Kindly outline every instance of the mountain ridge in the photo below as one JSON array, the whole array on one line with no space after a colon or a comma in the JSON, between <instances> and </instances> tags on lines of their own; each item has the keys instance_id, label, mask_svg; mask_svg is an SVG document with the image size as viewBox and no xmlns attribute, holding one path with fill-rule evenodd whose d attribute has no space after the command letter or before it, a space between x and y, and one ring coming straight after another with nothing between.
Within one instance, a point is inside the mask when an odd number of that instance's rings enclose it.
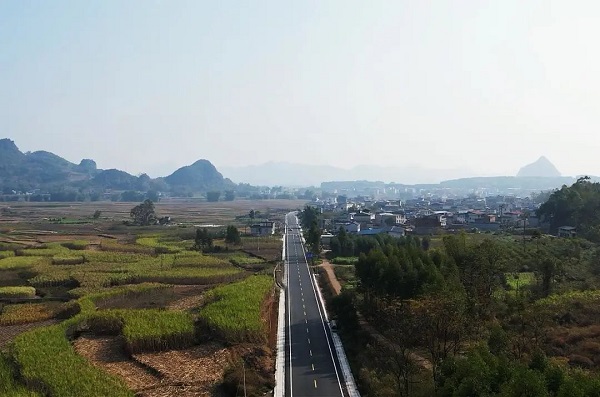
<instances>
[{"instance_id":1,"label":"mountain ridge","mask_svg":"<svg viewBox=\"0 0 600 397\"><path fill-rule=\"evenodd\" d=\"M202 193L212 189L217 190L232 189L235 185L229 179L223 178L222 174L207 160L202 159L189 166L180 167L167 177L153 179L145 174L135 176L119 169L98 169L95 161L90 159L82 159L79 164L73 163L53 153L42 150L24 153L20 151L14 141L5 138L0 140L0 189L6 194L15 191L25 192L39 190L61 189L68 186L76 189L129 190L143 191L148 190L166 191L175 188L181 193L189 194L197 192ZM167 181L171 181L174 185L170 187Z\"/></svg>"}]
</instances>

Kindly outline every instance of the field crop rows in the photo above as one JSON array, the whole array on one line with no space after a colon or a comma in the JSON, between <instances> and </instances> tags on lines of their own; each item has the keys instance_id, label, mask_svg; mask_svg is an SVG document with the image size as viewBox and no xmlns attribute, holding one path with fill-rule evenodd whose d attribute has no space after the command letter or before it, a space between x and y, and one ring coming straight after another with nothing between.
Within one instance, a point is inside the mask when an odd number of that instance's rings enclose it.
<instances>
[{"instance_id":1,"label":"field crop rows","mask_svg":"<svg viewBox=\"0 0 600 397\"><path fill-rule=\"evenodd\" d=\"M25 256L10 256L0 260L0 270L13 269L26 269L31 276L23 282L37 288L64 286L101 287L133 283L150 282L159 282L179 284L207 284L234 281L244 276L244 272L233 266L226 260L191 251L180 252L173 254L154 255L154 248L146 247L133 244L120 244L112 242L102 244L103 251L83 250L78 249L72 251L60 245L41 248L24 250ZM34 255L37 251L41 255Z\"/></svg>"},{"instance_id":2,"label":"field crop rows","mask_svg":"<svg viewBox=\"0 0 600 397\"><path fill-rule=\"evenodd\" d=\"M0 395L29 396L47 395L52 397L91 396L134 396L122 380L94 366L86 359L76 353L69 339L85 331L120 335L129 354L190 347L198 342L198 332L208 331L229 342L266 343L265 303L273 290L272 276L250 276L242 265L262 265L265 260L237 251L212 256L189 250L193 242L172 236L142 235L132 243L123 243L111 238L97 239L92 243L82 239L44 244L12 245L0 253L0 278L5 274L8 287L0 287L0 297L33 297L37 294L72 298L70 302L47 302L5 305L0 314L0 326L40 321L53 318L69 318L58 324L30 330L15 337L9 350L10 357L0 358ZM232 283L219 286L201 296L194 296L195 307L202 302L209 302L198 310L169 310L164 303L159 304L162 309L113 305L112 302L140 299L154 302L153 295L164 298L164 289L183 288L175 284L197 285L197 291L203 291L205 284ZM261 243L265 250L281 250L281 240L267 237ZM13 380L15 372L24 383L18 384ZM12 378L11 384L3 381ZM18 371L13 372L13 362Z\"/></svg>"},{"instance_id":3,"label":"field crop rows","mask_svg":"<svg viewBox=\"0 0 600 397\"><path fill-rule=\"evenodd\" d=\"M31 323L47 320L54 318L65 308L65 304L61 302L45 302L43 303L37 303L15 304L5 306L0 314L0 325L11 325Z\"/></svg>"},{"instance_id":4,"label":"field crop rows","mask_svg":"<svg viewBox=\"0 0 600 397\"><path fill-rule=\"evenodd\" d=\"M200 311L200 318L211 332L230 342L265 342L267 333L261 311L266 298L273 288L273 281L271 276L251 276L240 282L215 288L208 294L207 300L215 300Z\"/></svg>"},{"instance_id":5,"label":"field crop rows","mask_svg":"<svg viewBox=\"0 0 600 397\"><path fill-rule=\"evenodd\" d=\"M27 286L20 286L16 287L0 287L0 298L30 298L35 296L36 292L35 288Z\"/></svg>"}]
</instances>

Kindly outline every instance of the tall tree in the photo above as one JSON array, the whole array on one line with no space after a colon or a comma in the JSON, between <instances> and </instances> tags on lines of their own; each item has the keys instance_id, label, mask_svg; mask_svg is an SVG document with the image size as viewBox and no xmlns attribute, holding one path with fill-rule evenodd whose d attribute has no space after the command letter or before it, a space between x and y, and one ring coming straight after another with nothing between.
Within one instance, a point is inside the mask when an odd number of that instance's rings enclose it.
<instances>
[{"instance_id":1,"label":"tall tree","mask_svg":"<svg viewBox=\"0 0 600 397\"><path fill-rule=\"evenodd\" d=\"M241 238L238 230L235 226L231 225L229 225L226 230L225 242L231 244L240 244L241 242Z\"/></svg>"},{"instance_id":2,"label":"tall tree","mask_svg":"<svg viewBox=\"0 0 600 397\"><path fill-rule=\"evenodd\" d=\"M210 250L212 248L213 244L213 240L211 235L207 229L203 228L204 229L197 229L196 232L195 241L195 245L196 249L202 250L206 249Z\"/></svg>"},{"instance_id":3,"label":"tall tree","mask_svg":"<svg viewBox=\"0 0 600 397\"><path fill-rule=\"evenodd\" d=\"M135 224L145 226L156 223L156 215L155 211L154 204L151 200L147 199L142 203L134 207L130 212L130 216Z\"/></svg>"},{"instance_id":4,"label":"tall tree","mask_svg":"<svg viewBox=\"0 0 600 397\"><path fill-rule=\"evenodd\" d=\"M217 191L210 191L206 193L206 195L207 201L212 202L218 202L221 194L221 192Z\"/></svg>"}]
</instances>

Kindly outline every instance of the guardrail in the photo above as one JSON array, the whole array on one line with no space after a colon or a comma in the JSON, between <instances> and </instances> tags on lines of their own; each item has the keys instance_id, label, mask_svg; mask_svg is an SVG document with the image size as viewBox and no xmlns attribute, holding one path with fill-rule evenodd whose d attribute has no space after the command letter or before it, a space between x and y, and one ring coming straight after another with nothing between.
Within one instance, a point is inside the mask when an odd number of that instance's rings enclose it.
<instances>
[{"instance_id":1,"label":"guardrail","mask_svg":"<svg viewBox=\"0 0 600 397\"><path fill-rule=\"evenodd\" d=\"M285 317L286 297L285 288L288 288L285 284L285 274L287 271L285 264L287 225L286 226L283 238L282 259L282 269L283 275L282 280L283 288L280 288L278 315L277 338L277 352L276 359L275 380L274 397L284 397L285 393Z\"/></svg>"}]
</instances>

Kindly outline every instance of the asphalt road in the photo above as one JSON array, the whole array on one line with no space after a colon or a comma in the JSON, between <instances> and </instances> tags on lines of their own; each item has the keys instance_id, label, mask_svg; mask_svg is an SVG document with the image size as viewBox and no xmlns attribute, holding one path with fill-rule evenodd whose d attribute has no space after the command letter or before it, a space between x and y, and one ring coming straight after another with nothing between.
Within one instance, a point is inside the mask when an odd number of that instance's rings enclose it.
<instances>
[{"instance_id":1,"label":"asphalt road","mask_svg":"<svg viewBox=\"0 0 600 397\"><path fill-rule=\"evenodd\" d=\"M286 326L286 396L293 397L316 396L331 397L344 396L341 384L339 365L335 356L335 350L331 340L329 327L324 318L323 311L318 302L315 285L309 270L302 243L300 238L297 219L293 213L286 215L287 228L286 239L287 292Z\"/></svg>"}]
</instances>

